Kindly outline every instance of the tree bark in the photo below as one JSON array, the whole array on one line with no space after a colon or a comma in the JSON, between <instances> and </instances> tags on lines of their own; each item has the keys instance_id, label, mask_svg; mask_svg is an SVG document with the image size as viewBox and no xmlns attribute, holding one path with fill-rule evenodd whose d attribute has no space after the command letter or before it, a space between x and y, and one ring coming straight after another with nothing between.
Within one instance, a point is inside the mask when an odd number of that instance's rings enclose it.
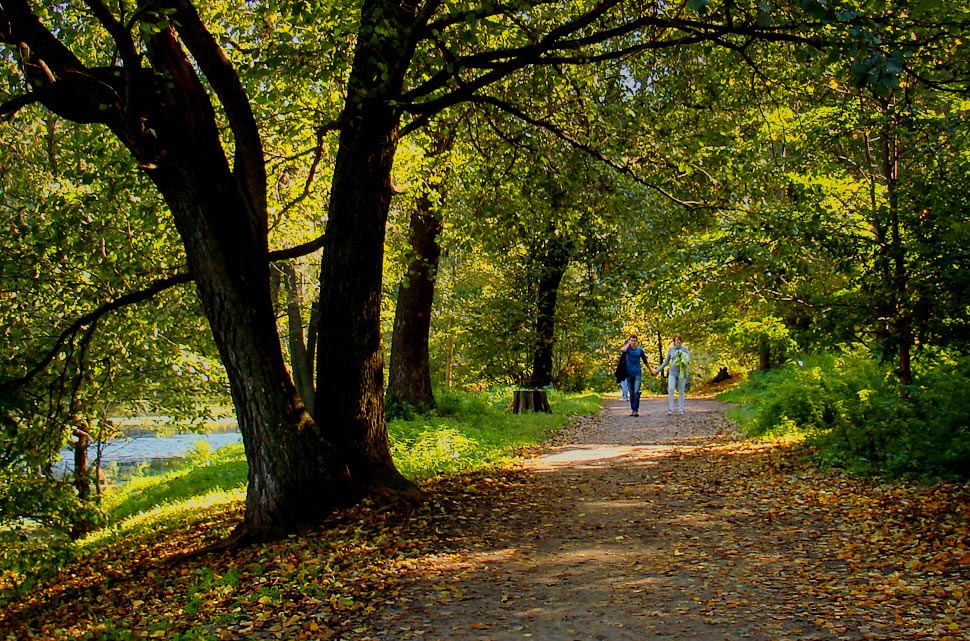
<instances>
[{"instance_id":1,"label":"tree bark","mask_svg":"<svg viewBox=\"0 0 970 641\"><path fill-rule=\"evenodd\" d=\"M402 40L411 32L416 7L374 0L367 0L362 5L360 33L383 34L357 40L336 158L320 279L320 315L318 329L317 385L316 418L344 456L356 487L366 492L416 493L416 486L401 475L393 464L386 428L383 381L384 362L380 326L385 229L392 191L391 170L398 142L400 116L391 99L399 95L402 79L413 51L413 44Z\"/></svg>"},{"instance_id":2,"label":"tree bark","mask_svg":"<svg viewBox=\"0 0 970 641\"><path fill-rule=\"evenodd\" d=\"M549 234L541 243L541 248L535 259L538 264L536 315L536 341L533 351L532 373L526 386L537 388L546 387L552 383L554 350L555 344L555 316L559 287L568 267L572 252L572 244L564 238L555 234Z\"/></svg>"},{"instance_id":3,"label":"tree bark","mask_svg":"<svg viewBox=\"0 0 970 641\"><path fill-rule=\"evenodd\" d=\"M441 250L437 238L443 227L442 219L432 210L431 199L423 195L412 212L409 226L411 246L414 254L398 292L391 348L387 397L389 401L410 406L422 413L432 410L435 405L430 373L429 337L436 276Z\"/></svg>"},{"instance_id":4,"label":"tree bark","mask_svg":"<svg viewBox=\"0 0 970 641\"><path fill-rule=\"evenodd\" d=\"M77 491L78 497L81 501L88 501L91 495L92 477L90 470L88 452L88 448L90 441L88 433L79 428L75 428L73 432L75 439L72 443L72 447L74 456L74 485Z\"/></svg>"},{"instance_id":5,"label":"tree bark","mask_svg":"<svg viewBox=\"0 0 970 641\"><path fill-rule=\"evenodd\" d=\"M511 412L517 414L531 412L537 412L550 413L551 409L548 402L548 397L545 390L513 390L513 398L509 408Z\"/></svg>"},{"instance_id":6,"label":"tree bark","mask_svg":"<svg viewBox=\"0 0 970 641\"><path fill-rule=\"evenodd\" d=\"M226 371L249 466L244 532L258 540L274 539L316 522L352 499L345 468L332 443L326 440L310 418L285 368L269 290L268 249L262 225L241 224L240 215L251 210L215 144L216 138L193 136L190 130L180 144L169 144L165 160L149 173L169 205L186 248L186 256ZM208 151L201 140L211 141Z\"/></svg>"},{"instance_id":7,"label":"tree bark","mask_svg":"<svg viewBox=\"0 0 970 641\"><path fill-rule=\"evenodd\" d=\"M280 267L283 275L283 282L287 297L286 303L288 332L287 337L290 355L290 364L295 386L308 411L312 416L315 400L314 396L313 353L309 351L305 337L302 313L303 294L294 266L288 262L284 262Z\"/></svg>"},{"instance_id":8,"label":"tree bark","mask_svg":"<svg viewBox=\"0 0 970 641\"><path fill-rule=\"evenodd\" d=\"M389 402L407 405L422 413L429 411L435 407L430 370L429 336L431 327L431 316L441 249L438 238L443 228L443 221L435 208L434 195L440 195L442 191L436 184L440 178L440 171L432 170L423 183L421 192L410 215L409 228L409 241L411 249L411 260L398 291L390 356L387 398ZM437 157L446 152L452 145L451 135L438 137L436 146L429 155Z\"/></svg>"},{"instance_id":9,"label":"tree bark","mask_svg":"<svg viewBox=\"0 0 970 641\"><path fill-rule=\"evenodd\" d=\"M766 372L770 370L772 366L771 355L771 344L767 337L761 337L759 340L758 350L759 360L759 371Z\"/></svg>"}]
</instances>

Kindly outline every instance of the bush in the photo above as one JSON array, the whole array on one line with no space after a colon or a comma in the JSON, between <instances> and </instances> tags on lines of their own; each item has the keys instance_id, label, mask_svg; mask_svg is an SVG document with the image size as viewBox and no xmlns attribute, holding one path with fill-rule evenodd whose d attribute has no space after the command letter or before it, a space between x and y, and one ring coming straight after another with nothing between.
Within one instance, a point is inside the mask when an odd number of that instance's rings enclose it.
<instances>
[{"instance_id":1,"label":"bush","mask_svg":"<svg viewBox=\"0 0 970 641\"><path fill-rule=\"evenodd\" d=\"M917 382L903 390L897 385L891 371L867 357L823 355L783 369L755 375L736 389L721 395L722 400L738 403L729 413L747 434L753 436L799 435L816 448L821 461L862 473L875 473L889 476L967 478L970 474L970 380L967 371L970 359L927 358L915 371Z\"/></svg>"}]
</instances>

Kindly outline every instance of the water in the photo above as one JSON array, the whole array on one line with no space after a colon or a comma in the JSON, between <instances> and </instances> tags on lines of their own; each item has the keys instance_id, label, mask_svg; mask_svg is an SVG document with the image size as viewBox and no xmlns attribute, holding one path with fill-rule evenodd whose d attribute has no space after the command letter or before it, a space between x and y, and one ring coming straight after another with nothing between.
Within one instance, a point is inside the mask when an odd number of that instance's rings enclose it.
<instances>
[{"instance_id":1,"label":"water","mask_svg":"<svg viewBox=\"0 0 970 641\"><path fill-rule=\"evenodd\" d=\"M193 446L200 441L207 443L213 451L227 445L241 442L241 435L236 429L234 421L215 425L214 430L206 433L180 433L163 436L157 436L152 433L139 435L126 439L119 439L106 443L102 449L102 467L116 466L120 470L128 470L146 465L150 471L158 471L170 468L186 457ZM73 470L73 449L62 449L60 463L55 469L59 476L70 474ZM89 461L93 466L96 448L92 445L89 449Z\"/></svg>"}]
</instances>

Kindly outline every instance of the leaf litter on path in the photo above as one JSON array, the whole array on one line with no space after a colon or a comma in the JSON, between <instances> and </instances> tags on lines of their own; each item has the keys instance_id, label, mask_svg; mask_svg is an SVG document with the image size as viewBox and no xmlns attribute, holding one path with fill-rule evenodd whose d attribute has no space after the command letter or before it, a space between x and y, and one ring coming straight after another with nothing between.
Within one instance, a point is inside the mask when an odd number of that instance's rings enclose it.
<instances>
[{"instance_id":1,"label":"leaf litter on path","mask_svg":"<svg viewBox=\"0 0 970 641\"><path fill-rule=\"evenodd\" d=\"M501 641L526 638L546 641L655 639L709 641L741 639L781 641L899 639L955 641L970 638L970 487L951 483L928 487L861 479L813 468L789 445L741 439L713 400L690 399L685 416L666 416L665 399L644 398L640 417L629 417L620 401L609 401L599 418L579 419L519 466L427 481L428 500L409 514L371 504L340 514L318 531L278 543L172 564L164 560L198 545L199 530L160 532L150 541L117 543L79 567L6 606L0 617L0 638L37 639L100 638L434 640ZM239 515L219 513L201 517L200 527L226 532Z\"/></svg>"}]
</instances>

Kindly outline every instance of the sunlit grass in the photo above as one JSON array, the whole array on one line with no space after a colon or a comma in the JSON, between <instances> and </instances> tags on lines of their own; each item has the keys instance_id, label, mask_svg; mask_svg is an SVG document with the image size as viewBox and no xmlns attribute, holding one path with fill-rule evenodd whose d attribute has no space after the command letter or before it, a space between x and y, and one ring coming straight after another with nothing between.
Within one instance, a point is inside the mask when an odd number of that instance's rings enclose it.
<instances>
[{"instance_id":1,"label":"sunlit grass","mask_svg":"<svg viewBox=\"0 0 970 641\"><path fill-rule=\"evenodd\" d=\"M439 411L448 415L391 421L388 426L392 454L396 465L406 477L418 479L508 463L529 447L540 443L569 421L571 416L596 414L601 405L601 398L595 394L569 395L555 392L551 394L552 413L510 414L507 410L509 395L491 392L442 395ZM110 523L116 523L137 514L154 510L159 506L175 504L214 492L244 494L247 477L247 468L242 444L233 444L213 451L201 440L192 450L185 464L174 470L158 475L136 477L106 494L103 505Z\"/></svg>"}]
</instances>

